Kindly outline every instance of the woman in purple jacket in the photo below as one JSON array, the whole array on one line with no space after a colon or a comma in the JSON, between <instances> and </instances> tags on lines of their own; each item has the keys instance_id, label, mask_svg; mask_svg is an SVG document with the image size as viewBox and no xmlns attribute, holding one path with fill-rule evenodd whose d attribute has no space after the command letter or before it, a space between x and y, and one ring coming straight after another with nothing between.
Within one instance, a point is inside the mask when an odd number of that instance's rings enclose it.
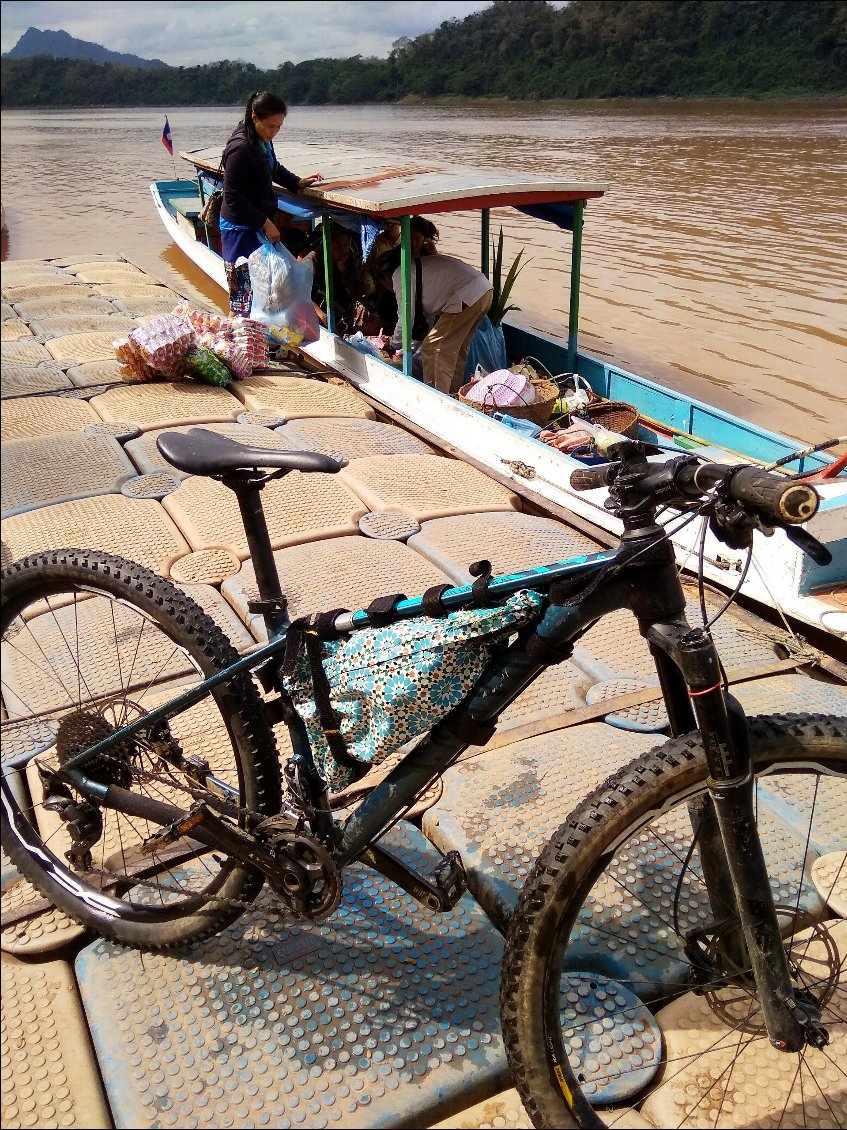
<instances>
[{"instance_id":1,"label":"woman in purple jacket","mask_svg":"<svg viewBox=\"0 0 847 1130\"><path fill-rule=\"evenodd\" d=\"M278 207L273 182L292 192L319 182L323 178L319 172L300 178L278 163L272 141L284 123L288 107L281 97L272 92L253 93L248 100L244 119L235 129L225 147L221 162L224 174L220 225L223 257L229 284L231 312L245 314L249 312L249 278L246 269L235 270L235 262L248 256L259 247L261 231L274 243L280 240L280 232L273 219Z\"/></svg>"}]
</instances>

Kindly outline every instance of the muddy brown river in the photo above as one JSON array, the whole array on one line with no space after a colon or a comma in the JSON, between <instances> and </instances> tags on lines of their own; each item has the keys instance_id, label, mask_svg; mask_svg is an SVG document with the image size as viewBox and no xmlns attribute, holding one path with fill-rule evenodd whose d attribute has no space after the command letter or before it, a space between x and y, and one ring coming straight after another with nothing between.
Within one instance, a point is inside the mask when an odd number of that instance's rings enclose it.
<instances>
[{"instance_id":1,"label":"muddy brown river","mask_svg":"<svg viewBox=\"0 0 847 1130\"><path fill-rule=\"evenodd\" d=\"M285 165L286 135L320 148L342 143L402 160L498 166L603 183L608 193L587 207L582 270L581 340L585 349L805 442L847 433L847 114L844 102L773 102L502 103L293 108L277 141L277 155ZM109 251L121 254L189 295L221 303L222 293L173 245L157 218L147 186L152 180L192 176L189 164L171 159L159 139L167 112L176 151L223 144L240 114L236 108L6 111L2 116L2 198L9 229L3 256L16 259ZM504 230L507 262L524 246L526 264L513 294L520 320L547 330L562 330L566 317L570 236L506 209L492 212L492 231ZM438 217L442 250L479 262L478 216L459 213Z\"/></svg>"}]
</instances>

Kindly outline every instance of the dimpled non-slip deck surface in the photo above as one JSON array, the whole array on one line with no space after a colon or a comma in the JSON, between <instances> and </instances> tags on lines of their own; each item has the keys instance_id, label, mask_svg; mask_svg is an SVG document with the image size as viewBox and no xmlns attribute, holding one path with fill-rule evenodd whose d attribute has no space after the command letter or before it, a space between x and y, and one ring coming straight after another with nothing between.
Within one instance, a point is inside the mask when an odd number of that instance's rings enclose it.
<instances>
[{"instance_id":1,"label":"dimpled non-slip deck surface","mask_svg":"<svg viewBox=\"0 0 847 1130\"><path fill-rule=\"evenodd\" d=\"M331 455L342 454L348 461L374 455L419 454L431 453L431 448L416 437L395 426L373 420L336 418L332 419L303 419L293 420L277 430L280 435L285 435L298 447Z\"/></svg>"},{"instance_id":2,"label":"dimpled non-slip deck surface","mask_svg":"<svg viewBox=\"0 0 847 1130\"><path fill-rule=\"evenodd\" d=\"M365 513L366 507L334 474L293 472L268 484L262 492L262 503L272 548L277 548L355 532L358 519ZM164 498L162 504L195 550L223 547L242 559L248 556L249 549L237 500L233 492L221 484L205 477L191 476L183 479L178 489Z\"/></svg>"},{"instance_id":3,"label":"dimpled non-slip deck surface","mask_svg":"<svg viewBox=\"0 0 847 1130\"><path fill-rule=\"evenodd\" d=\"M122 366L116 359L84 362L79 365L69 367L67 371L68 377L75 386L85 388L93 386L125 381L126 375L122 370Z\"/></svg>"},{"instance_id":4,"label":"dimpled non-slip deck surface","mask_svg":"<svg viewBox=\"0 0 847 1130\"><path fill-rule=\"evenodd\" d=\"M458 584L466 584L470 578L467 566L481 558L489 560L495 574L521 571L583 555L600 552L603 548L597 542L557 521L524 513L507 511L500 513L475 513L439 518L424 522L420 532L410 539L409 545L432 561Z\"/></svg>"},{"instance_id":5,"label":"dimpled non-slip deck surface","mask_svg":"<svg viewBox=\"0 0 847 1130\"><path fill-rule=\"evenodd\" d=\"M35 396L5 401L0 418L0 434L2 440L30 438L70 431L81 431L88 425L100 423L102 419L87 402L55 396Z\"/></svg>"},{"instance_id":6,"label":"dimpled non-slip deck surface","mask_svg":"<svg viewBox=\"0 0 847 1130\"><path fill-rule=\"evenodd\" d=\"M6 518L2 522L2 567L38 551L68 547L93 548L116 554L150 568L167 577L171 562L189 552L190 547L159 502L151 500L130 500L121 495L104 495L55 504Z\"/></svg>"},{"instance_id":7,"label":"dimpled non-slip deck surface","mask_svg":"<svg viewBox=\"0 0 847 1130\"><path fill-rule=\"evenodd\" d=\"M36 331L32 330L22 319L12 319L10 320L5 320L0 327L0 341L5 342L11 342L29 339L34 339Z\"/></svg>"},{"instance_id":8,"label":"dimpled non-slip deck surface","mask_svg":"<svg viewBox=\"0 0 847 1130\"><path fill-rule=\"evenodd\" d=\"M341 477L367 503L370 511L391 510L410 514L419 521L454 514L515 510L521 508L517 496L469 464L434 454L414 454L403 457L403 469L401 474L395 456L379 455L360 459L340 472Z\"/></svg>"},{"instance_id":9,"label":"dimpled non-slip deck surface","mask_svg":"<svg viewBox=\"0 0 847 1130\"><path fill-rule=\"evenodd\" d=\"M115 355L113 342L122 335L118 331L101 332L74 333L54 338L46 343L46 348L50 356L58 361L66 364L90 362L113 359Z\"/></svg>"},{"instance_id":10,"label":"dimpled non-slip deck surface","mask_svg":"<svg viewBox=\"0 0 847 1130\"><path fill-rule=\"evenodd\" d=\"M35 365L54 360L53 355L46 348L31 337L29 340L25 339L0 342L0 360L3 366L10 364Z\"/></svg>"},{"instance_id":11,"label":"dimpled non-slip deck surface","mask_svg":"<svg viewBox=\"0 0 847 1130\"><path fill-rule=\"evenodd\" d=\"M46 362L39 365L4 364L0 378L0 397L7 398L38 393L47 393L61 389L73 387L73 383L58 365Z\"/></svg>"},{"instance_id":12,"label":"dimpled non-slip deck surface","mask_svg":"<svg viewBox=\"0 0 847 1130\"><path fill-rule=\"evenodd\" d=\"M4 1126L28 1128L79 1128L83 1130L106 1130L112 1126L71 967L64 960L41 964L25 963L5 954L2 960L2 1021L0 1025L0 1050L3 1084L2 1113Z\"/></svg>"},{"instance_id":13,"label":"dimpled non-slip deck surface","mask_svg":"<svg viewBox=\"0 0 847 1130\"><path fill-rule=\"evenodd\" d=\"M118 442L106 436L89 436L75 432L66 432L53 435L7 442L2 445L2 481L0 485L3 517L50 504L94 495L118 493L122 483L135 474L135 469Z\"/></svg>"},{"instance_id":14,"label":"dimpled non-slip deck surface","mask_svg":"<svg viewBox=\"0 0 847 1130\"><path fill-rule=\"evenodd\" d=\"M105 334L113 341L125 336L138 327L137 321L124 314L114 312L106 314L77 313L51 317L42 317L32 320L30 324L33 332L40 337L66 338ZM87 340L81 349L74 349L71 357L82 363L92 362L98 360L109 360L114 354L113 345L109 351L102 349L100 345ZM68 346L68 353L72 347Z\"/></svg>"},{"instance_id":15,"label":"dimpled non-slip deck surface","mask_svg":"<svg viewBox=\"0 0 847 1130\"><path fill-rule=\"evenodd\" d=\"M58 908L51 907L15 921L4 927L0 933L0 947L4 954L13 954L20 957L34 957L59 950L85 937L85 929ZM5 887L1 895L3 914L25 911L29 905L34 911L43 904L43 898L39 891L23 877Z\"/></svg>"},{"instance_id":16,"label":"dimpled non-slip deck surface","mask_svg":"<svg viewBox=\"0 0 847 1130\"><path fill-rule=\"evenodd\" d=\"M234 385L235 393L249 411L276 411L284 421L306 417L348 417L374 419L376 414L363 398L351 390L303 376L267 375L255 374Z\"/></svg>"},{"instance_id":17,"label":"dimpled non-slip deck surface","mask_svg":"<svg viewBox=\"0 0 847 1130\"><path fill-rule=\"evenodd\" d=\"M394 541L378 541L357 535L351 537L335 538L280 550L274 556L282 587L288 598L290 616L294 618L318 611L344 607L352 611L365 607L376 597L394 592L402 592L410 596L419 595L432 585L446 583L447 578L431 564L401 543ZM252 562L247 561L237 575L224 581L221 591L257 638L264 641L267 637L264 622L261 617L249 613L247 605L256 595L256 583Z\"/></svg>"},{"instance_id":18,"label":"dimpled non-slip deck surface","mask_svg":"<svg viewBox=\"0 0 847 1130\"><path fill-rule=\"evenodd\" d=\"M404 892L378 874L355 864L347 876L340 906L324 925L293 924L278 913L270 894L218 937L172 955L140 954L98 940L77 958L77 976L116 1127L207 1127L261 1125L381 1127L396 1125L400 1110L404 1119L424 1126L432 1117L500 1090L507 1083L496 996L503 939L467 895L450 914L427 914ZM400 824L386 837L386 845L425 873L433 868L438 856L412 825ZM158 985L155 997L144 990L148 977Z\"/></svg>"},{"instance_id":19,"label":"dimpled non-slip deck surface","mask_svg":"<svg viewBox=\"0 0 847 1130\"><path fill-rule=\"evenodd\" d=\"M459 850L468 872L470 890L495 921L505 925L516 903L519 891L542 847L578 803L608 775L662 740L660 736L622 731L600 723L589 723L473 755L445 773L443 797L423 816L423 830L442 851ZM573 952L581 967L635 984L636 992L649 999L661 994L661 987L684 974L684 965L665 926L663 907L675 898L676 866L690 843L690 822L684 806L663 819L661 836L643 837L620 865L614 880L605 878L592 901L594 910L581 916L582 932ZM833 839L844 835L845 809L843 781L826 778L818 784L804 774L797 782L781 777L765 779L757 789L758 822L776 903L795 905L813 918L823 913L823 902L814 885L810 868L819 851L827 850ZM690 913L707 919L706 907L700 907L701 890L684 891ZM786 788L797 791L795 807L774 802L774 793ZM808 854L807 837L810 812L813 851Z\"/></svg>"},{"instance_id":20,"label":"dimpled non-slip deck surface","mask_svg":"<svg viewBox=\"0 0 847 1130\"><path fill-rule=\"evenodd\" d=\"M541 849L574 806L612 772L655 744L655 736L619 731L599 722L529 739L469 758L444 774L444 796L423 818L423 831L442 851L459 850L466 868L470 890L498 925L505 925L517 901L519 891Z\"/></svg>"},{"instance_id":21,"label":"dimpled non-slip deck surface","mask_svg":"<svg viewBox=\"0 0 847 1130\"><path fill-rule=\"evenodd\" d=\"M210 421L233 421L242 408L240 402L226 390L187 382L173 383L155 383L134 384L112 389L92 399L91 404L103 421L116 420L134 422L141 431Z\"/></svg>"},{"instance_id":22,"label":"dimpled non-slip deck surface","mask_svg":"<svg viewBox=\"0 0 847 1130\"><path fill-rule=\"evenodd\" d=\"M106 315L115 313L116 309L107 297L90 294L84 288L81 292L74 290L69 296L61 295L61 300L57 301L57 295L18 299L14 300L14 309L21 318L31 321L43 318L51 318L61 315L94 314Z\"/></svg>"}]
</instances>

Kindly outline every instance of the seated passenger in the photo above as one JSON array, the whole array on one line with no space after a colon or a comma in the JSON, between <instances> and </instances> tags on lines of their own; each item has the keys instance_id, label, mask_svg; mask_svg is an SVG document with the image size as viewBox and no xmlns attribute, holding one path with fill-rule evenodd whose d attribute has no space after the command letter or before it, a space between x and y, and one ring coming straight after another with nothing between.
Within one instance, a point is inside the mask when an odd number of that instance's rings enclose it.
<instances>
[{"instance_id":1,"label":"seated passenger","mask_svg":"<svg viewBox=\"0 0 847 1130\"><path fill-rule=\"evenodd\" d=\"M376 237L364 265L367 286L370 293L376 290L376 280L375 276L376 264L383 255L399 245L401 234L401 228L399 222L393 221L388 224L385 230Z\"/></svg>"},{"instance_id":2,"label":"seated passenger","mask_svg":"<svg viewBox=\"0 0 847 1130\"><path fill-rule=\"evenodd\" d=\"M390 250L373 261L373 291L363 300L370 316L370 331L363 328L364 332L374 335L381 332L390 335L394 332L398 318L398 307L393 285L392 275L399 263L399 251Z\"/></svg>"},{"instance_id":3,"label":"seated passenger","mask_svg":"<svg viewBox=\"0 0 847 1130\"><path fill-rule=\"evenodd\" d=\"M341 335L354 332L356 305L364 296L366 291L362 268L355 248L352 234L344 228L335 225L331 231L330 242L332 265L332 288L335 319L335 332ZM314 262L314 280L312 297L322 323L326 326L326 288L324 270L323 250L322 245L309 253Z\"/></svg>"}]
</instances>

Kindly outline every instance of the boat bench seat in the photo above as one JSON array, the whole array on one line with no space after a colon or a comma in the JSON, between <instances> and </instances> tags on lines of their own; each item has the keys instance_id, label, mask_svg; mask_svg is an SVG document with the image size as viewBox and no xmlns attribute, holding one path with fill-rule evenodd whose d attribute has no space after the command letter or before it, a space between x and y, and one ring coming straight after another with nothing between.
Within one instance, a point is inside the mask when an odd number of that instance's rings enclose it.
<instances>
[{"instance_id":1,"label":"boat bench seat","mask_svg":"<svg viewBox=\"0 0 847 1130\"><path fill-rule=\"evenodd\" d=\"M187 197L173 200L173 206L176 211L188 219L194 219L198 218L203 205L199 196Z\"/></svg>"}]
</instances>

